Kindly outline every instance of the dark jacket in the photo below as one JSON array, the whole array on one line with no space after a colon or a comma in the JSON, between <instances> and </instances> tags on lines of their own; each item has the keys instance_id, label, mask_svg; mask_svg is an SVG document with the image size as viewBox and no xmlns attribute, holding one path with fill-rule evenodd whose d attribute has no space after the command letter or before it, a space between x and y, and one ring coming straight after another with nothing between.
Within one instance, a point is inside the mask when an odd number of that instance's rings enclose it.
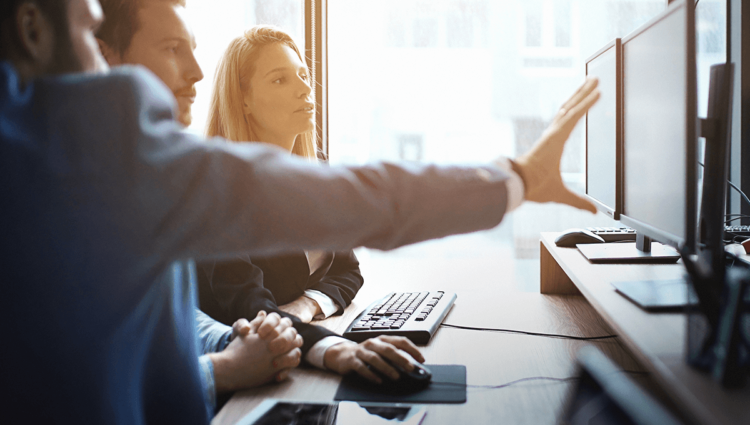
<instances>
[{"instance_id":1,"label":"dark jacket","mask_svg":"<svg viewBox=\"0 0 750 425\"><path fill-rule=\"evenodd\" d=\"M349 305L364 282L359 270L359 264L353 252L349 251L329 252L323 265L311 275L308 262L304 252L272 257L254 258L245 255L231 261L198 263L199 302L201 310L217 320L231 326L239 318L253 319L260 310L277 313L292 320L295 327L304 340L302 350L304 355L317 342L324 337L336 334L322 327L303 323L296 317L281 311L277 306L291 302L301 296L307 288L317 290L328 296L343 309Z\"/></svg>"},{"instance_id":2,"label":"dark jacket","mask_svg":"<svg viewBox=\"0 0 750 425\"><path fill-rule=\"evenodd\" d=\"M215 138L212 142L186 132L174 119L175 101L170 91L152 73L120 66L108 75L69 75L37 80L21 89L12 66L0 62L0 221L3 225L0 247L5 291L0 299L0 322L7 324L4 338L13 345L0 353L4 387L14 389L0 399L3 412L23 412L27 423L204 424L210 420L198 360L194 298L191 289L194 267L181 267L185 258L224 260L243 253L268 256L300 249L346 250L358 246L387 249L422 240L493 227L499 223L506 209L506 174L491 167L479 174L476 168L380 164L357 167L321 167L291 156L284 150L261 143L231 144Z\"/></svg>"}]
</instances>

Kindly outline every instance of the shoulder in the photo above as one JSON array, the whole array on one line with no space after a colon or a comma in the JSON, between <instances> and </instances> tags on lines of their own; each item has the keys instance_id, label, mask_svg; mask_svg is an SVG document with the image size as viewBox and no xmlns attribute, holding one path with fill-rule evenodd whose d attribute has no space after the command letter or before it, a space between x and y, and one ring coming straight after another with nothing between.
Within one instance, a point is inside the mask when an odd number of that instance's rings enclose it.
<instances>
[{"instance_id":1,"label":"shoulder","mask_svg":"<svg viewBox=\"0 0 750 425\"><path fill-rule=\"evenodd\" d=\"M127 65L113 68L110 72L102 74L73 74L44 78L36 82L37 94L46 102L64 103L74 108L73 113L82 109L88 114L99 114L111 116L139 114L143 109L161 110L165 118L174 118L174 112L175 102L171 93L168 89L160 80L144 67Z\"/></svg>"}]
</instances>

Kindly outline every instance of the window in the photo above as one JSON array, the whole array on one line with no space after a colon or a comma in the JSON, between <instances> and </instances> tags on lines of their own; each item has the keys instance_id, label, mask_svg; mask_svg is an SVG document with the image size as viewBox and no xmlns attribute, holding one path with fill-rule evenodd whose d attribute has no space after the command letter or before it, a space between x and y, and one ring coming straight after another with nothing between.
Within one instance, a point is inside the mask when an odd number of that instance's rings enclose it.
<instances>
[{"instance_id":1,"label":"window","mask_svg":"<svg viewBox=\"0 0 750 425\"><path fill-rule=\"evenodd\" d=\"M203 134L205 126L216 66L231 40L243 34L245 30L256 24L268 24L278 26L290 34L302 50L305 45L303 11L304 13L304 0L224 0L220 1L191 1L186 8L190 23L196 37L197 47L195 54L204 74L204 79L196 84L197 95L193 108L193 122L189 128L190 131Z\"/></svg>"},{"instance_id":2,"label":"window","mask_svg":"<svg viewBox=\"0 0 750 425\"><path fill-rule=\"evenodd\" d=\"M413 161L445 164L486 162L501 155L514 156L527 150L537 140L560 106L583 81L585 59L616 36L623 36L665 8L666 0L429 0L328 0L328 91L329 157L333 164L361 164L374 161ZM473 264L481 264L482 275L495 270L497 280L514 275L522 290L538 290L539 233L572 227L605 226L615 224L603 214L595 216L563 206L528 203L493 230L405 247L388 253L362 250L363 271L374 279L433 274L436 279L452 278L449 270L457 269L466 274ZM562 170L566 182L581 193L583 189L583 134L579 127L571 137L563 159ZM482 280L488 276L464 276L455 278Z\"/></svg>"}]
</instances>

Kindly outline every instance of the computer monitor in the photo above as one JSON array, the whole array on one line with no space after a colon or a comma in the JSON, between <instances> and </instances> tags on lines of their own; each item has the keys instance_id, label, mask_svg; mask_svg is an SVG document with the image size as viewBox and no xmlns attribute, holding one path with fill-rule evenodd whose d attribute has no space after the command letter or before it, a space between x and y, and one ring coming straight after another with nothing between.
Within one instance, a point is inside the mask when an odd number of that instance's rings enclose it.
<instances>
[{"instance_id":1,"label":"computer monitor","mask_svg":"<svg viewBox=\"0 0 750 425\"><path fill-rule=\"evenodd\" d=\"M618 221L621 210L621 165L620 160L621 134L621 41L618 37L587 59L585 65L587 77L596 77L599 81L600 99L587 113L585 121L586 177L586 194L599 210Z\"/></svg>"},{"instance_id":2,"label":"computer monitor","mask_svg":"<svg viewBox=\"0 0 750 425\"><path fill-rule=\"evenodd\" d=\"M651 239L676 248L685 245L694 248L697 203L696 184L697 163L696 158L697 135L696 131L697 113L694 5L692 1L678 0L672 2L666 10L622 40L623 82L623 135L623 201L620 221L638 231L636 249L649 252Z\"/></svg>"}]
</instances>

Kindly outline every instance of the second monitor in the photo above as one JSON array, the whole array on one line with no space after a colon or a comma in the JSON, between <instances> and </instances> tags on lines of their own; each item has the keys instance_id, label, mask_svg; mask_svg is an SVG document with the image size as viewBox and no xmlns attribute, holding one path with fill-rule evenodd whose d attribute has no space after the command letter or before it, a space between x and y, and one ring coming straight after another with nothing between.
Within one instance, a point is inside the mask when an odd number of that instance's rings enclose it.
<instances>
[{"instance_id":1,"label":"second monitor","mask_svg":"<svg viewBox=\"0 0 750 425\"><path fill-rule=\"evenodd\" d=\"M622 40L621 96L622 100L620 118L622 122L620 161L622 183L620 221L637 231L637 243L579 246L579 250L591 261L676 261L680 256L674 248L684 245L693 247L695 242L687 228L696 223L696 131L697 109L696 93L694 12L689 1L674 1L666 10ZM651 238L662 243L651 245Z\"/></svg>"}]
</instances>

